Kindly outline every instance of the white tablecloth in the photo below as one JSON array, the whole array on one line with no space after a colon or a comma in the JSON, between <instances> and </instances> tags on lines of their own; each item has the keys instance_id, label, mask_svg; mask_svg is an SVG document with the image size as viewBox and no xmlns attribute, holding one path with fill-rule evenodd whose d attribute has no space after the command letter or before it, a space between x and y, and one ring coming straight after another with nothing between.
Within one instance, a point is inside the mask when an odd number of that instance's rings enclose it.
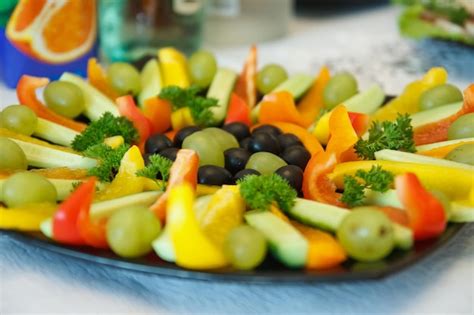
<instances>
[{"instance_id":1,"label":"white tablecloth","mask_svg":"<svg viewBox=\"0 0 474 315\"><path fill-rule=\"evenodd\" d=\"M447 247L414 266L395 275L381 280L350 283L326 284L312 284L250 285L231 283L215 283L167 278L121 270L64 257L11 240L5 234L0 234L0 314L27 313L149 313L172 314L192 313L211 314L311 313L340 314L474 314L474 226L470 225ZM462 87L474 81L474 58L473 51L460 46L428 42L415 44L399 38L395 24L397 10L383 7L369 10L360 10L340 16L318 14L317 18L300 18L293 23L291 35L285 39L259 45L261 65L269 61L282 63L292 72L304 71L315 74L321 64L328 64L335 70L346 69L356 73L362 88L375 81L381 83L389 93L398 93L406 83L433 65L444 65L451 74L450 80ZM217 49L220 63L239 69L247 51L246 47ZM0 87L0 105L16 103L13 91Z\"/></svg>"}]
</instances>

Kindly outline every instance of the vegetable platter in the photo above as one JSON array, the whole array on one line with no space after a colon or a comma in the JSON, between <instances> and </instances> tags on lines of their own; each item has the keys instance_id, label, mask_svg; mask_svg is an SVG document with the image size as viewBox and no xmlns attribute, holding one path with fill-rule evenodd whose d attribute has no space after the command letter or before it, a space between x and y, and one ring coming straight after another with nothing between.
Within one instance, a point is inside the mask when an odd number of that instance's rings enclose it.
<instances>
[{"instance_id":1,"label":"vegetable platter","mask_svg":"<svg viewBox=\"0 0 474 315\"><path fill-rule=\"evenodd\" d=\"M333 73L325 66L315 74L288 74L285 68L275 63L257 67L257 48L252 46L240 72L220 66L211 51L198 51L188 58L174 48L163 48L139 70L132 64L116 62L105 68L94 59L88 61L87 80L67 72L54 82L42 77L23 76L17 86L18 105L7 106L0 114L0 228L10 236L36 246L78 258L135 270L188 278L268 281L343 280L377 278L397 271L417 261L450 240L466 222L474 221L474 84L461 89L448 83L448 73L442 68L433 68L417 80L408 83L400 95L388 98L378 83L360 91L355 74L345 72Z\"/></svg>"}]
</instances>

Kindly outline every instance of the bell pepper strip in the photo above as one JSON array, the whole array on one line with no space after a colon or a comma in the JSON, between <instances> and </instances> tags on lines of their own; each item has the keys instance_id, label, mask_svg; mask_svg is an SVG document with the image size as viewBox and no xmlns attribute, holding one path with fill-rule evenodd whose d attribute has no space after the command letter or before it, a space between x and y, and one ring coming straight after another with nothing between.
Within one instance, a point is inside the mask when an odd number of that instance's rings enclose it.
<instances>
[{"instance_id":1,"label":"bell pepper strip","mask_svg":"<svg viewBox=\"0 0 474 315\"><path fill-rule=\"evenodd\" d=\"M125 196L142 192L145 188L145 178L136 176L136 172L144 167L144 161L139 149L137 146L132 146L125 154L122 159L117 174L111 183L98 193L95 198L95 201L100 201L109 200Z\"/></svg>"},{"instance_id":2,"label":"bell pepper strip","mask_svg":"<svg viewBox=\"0 0 474 315\"><path fill-rule=\"evenodd\" d=\"M295 124L304 127L305 125L304 119L297 109L292 95L286 91L278 91L280 92L275 92L265 95L263 99L260 103L260 107L258 119L259 122L265 124L275 122L286 122Z\"/></svg>"},{"instance_id":3,"label":"bell pepper strip","mask_svg":"<svg viewBox=\"0 0 474 315\"><path fill-rule=\"evenodd\" d=\"M456 142L440 146L434 147L430 149L424 150L424 145L417 147L417 154L419 154L432 157L441 158L445 158L450 152L456 148L465 144L474 143L474 138L469 138L467 139L459 139L460 141L456 140ZM447 143L452 141L445 141ZM443 143L445 142L440 142Z\"/></svg>"},{"instance_id":4,"label":"bell pepper strip","mask_svg":"<svg viewBox=\"0 0 474 315\"><path fill-rule=\"evenodd\" d=\"M124 136L119 135L118 136L114 136L110 137L104 139L103 143L110 147L110 148L115 149L122 145L125 141L123 137Z\"/></svg>"},{"instance_id":5,"label":"bell pepper strip","mask_svg":"<svg viewBox=\"0 0 474 315\"><path fill-rule=\"evenodd\" d=\"M234 93L244 100L250 109L256 105L257 91L256 86L257 64L257 47L254 45L252 45L246 60L242 71L239 77L238 77L234 91Z\"/></svg>"},{"instance_id":6,"label":"bell pepper strip","mask_svg":"<svg viewBox=\"0 0 474 315\"><path fill-rule=\"evenodd\" d=\"M172 165L166 190L149 209L164 223L167 211L166 206L170 190L186 182L194 190L196 189L197 181L197 173L199 165L199 157L195 151L186 149L182 149L178 151L176 159Z\"/></svg>"},{"instance_id":7,"label":"bell pepper strip","mask_svg":"<svg viewBox=\"0 0 474 315\"><path fill-rule=\"evenodd\" d=\"M400 200L407 212L409 220L409 225L413 232L415 240L425 240L439 236L446 229L447 220L445 212L442 205L439 200L425 189L415 174L411 173L401 174L395 177L395 187Z\"/></svg>"},{"instance_id":8,"label":"bell pepper strip","mask_svg":"<svg viewBox=\"0 0 474 315\"><path fill-rule=\"evenodd\" d=\"M370 116L366 114L363 113L349 112L349 116L352 126L354 129L357 135L360 137L365 134L369 127L370 121Z\"/></svg>"},{"instance_id":9,"label":"bell pepper strip","mask_svg":"<svg viewBox=\"0 0 474 315\"><path fill-rule=\"evenodd\" d=\"M173 48L167 47L158 50L158 58L160 65L162 75L163 83L163 87L172 86L174 85L183 88L188 88L190 85L190 78L189 78L187 61L185 55Z\"/></svg>"},{"instance_id":10,"label":"bell pepper strip","mask_svg":"<svg viewBox=\"0 0 474 315\"><path fill-rule=\"evenodd\" d=\"M443 141L447 140L448 136L448 130L452 123L458 118L463 115L474 112L474 84L471 84L464 92L464 102L463 106L460 111L446 118L439 121L418 127L414 129L414 140L416 145L420 145Z\"/></svg>"},{"instance_id":11,"label":"bell pepper strip","mask_svg":"<svg viewBox=\"0 0 474 315\"><path fill-rule=\"evenodd\" d=\"M323 92L330 78L330 74L329 69L325 66L323 66L310 89L299 103L297 107L299 112L303 118L303 124L306 129L315 121L324 105L323 100Z\"/></svg>"},{"instance_id":12,"label":"bell pepper strip","mask_svg":"<svg viewBox=\"0 0 474 315\"><path fill-rule=\"evenodd\" d=\"M106 225L107 221L105 218L100 220L96 222L90 219L90 212L91 206L87 207L82 207L79 213L77 221L77 226L79 233L87 245L97 248L101 248L105 249L109 248L107 240L106 231Z\"/></svg>"},{"instance_id":13,"label":"bell pepper strip","mask_svg":"<svg viewBox=\"0 0 474 315\"><path fill-rule=\"evenodd\" d=\"M185 127L196 125L193 118L190 110L189 107L184 107L174 111L171 115L171 123L173 130L179 130Z\"/></svg>"},{"instance_id":14,"label":"bell pepper strip","mask_svg":"<svg viewBox=\"0 0 474 315\"><path fill-rule=\"evenodd\" d=\"M300 126L291 123L283 122L273 122L269 124L278 128L284 133L289 133L294 135L298 137L301 141L307 150L313 155L325 151L321 145L313 134L312 134L306 129ZM251 127L253 128L250 129L254 129L261 125L258 124Z\"/></svg>"},{"instance_id":15,"label":"bell pepper strip","mask_svg":"<svg viewBox=\"0 0 474 315\"><path fill-rule=\"evenodd\" d=\"M151 134L163 133L170 129L171 125L171 120L172 108L169 102L161 99L157 97L152 97L144 101L143 108L143 112L144 116L148 118L151 123L152 127Z\"/></svg>"},{"instance_id":16,"label":"bell pepper strip","mask_svg":"<svg viewBox=\"0 0 474 315\"><path fill-rule=\"evenodd\" d=\"M346 260L347 256L345 251L338 241L331 234L302 224L295 221L291 221L291 224L307 239L309 246L307 262L305 268L311 270L318 270L331 268L337 266Z\"/></svg>"},{"instance_id":17,"label":"bell pepper strip","mask_svg":"<svg viewBox=\"0 0 474 315\"><path fill-rule=\"evenodd\" d=\"M447 167L443 166L423 164L399 162L387 161L355 161L351 162L341 163L337 165L329 176L339 189L343 189L343 183L344 175L349 175L354 176L357 170L362 170L369 171L372 167L378 165L383 169L396 175L410 172L415 174L426 188L432 190L438 190L446 194L452 200L463 200L468 198L469 194L474 187L474 171Z\"/></svg>"},{"instance_id":18,"label":"bell pepper strip","mask_svg":"<svg viewBox=\"0 0 474 315\"><path fill-rule=\"evenodd\" d=\"M382 121L389 120L391 121L396 119L398 114L404 114L406 113L411 114L419 111L419 100L422 94L427 90L434 87L446 83L448 74L445 69L440 67L433 67L419 80L417 80L407 85L404 90L400 95L378 110L372 115L372 121Z\"/></svg>"},{"instance_id":19,"label":"bell pepper strip","mask_svg":"<svg viewBox=\"0 0 474 315\"><path fill-rule=\"evenodd\" d=\"M93 177L79 186L66 200L61 203L53 217L52 227L53 233L53 239L61 243L72 245L87 245L79 230L77 222L81 211L88 211L91 205L95 191L95 179Z\"/></svg>"},{"instance_id":20,"label":"bell pepper strip","mask_svg":"<svg viewBox=\"0 0 474 315\"><path fill-rule=\"evenodd\" d=\"M115 92L108 82L106 75L104 70L99 63L96 58L89 58L87 66L87 77L90 84L96 88L101 92L112 100L114 100L120 96L119 93Z\"/></svg>"},{"instance_id":21,"label":"bell pepper strip","mask_svg":"<svg viewBox=\"0 0 474 315\"><path fill-rule=\"evenodd\" d=\"M60 115L50 109L38 100L36 96L36 89L46 86L49 82L49 79L45 78L23 75L18 82L16 91L19 102L23 105L27 106L35 112L37 116L50 121L72 129L78 132L82 132L87 127L86 125Z\"/></svg>"},{"instance_id":22,"label":"bell pepper strip","mask_svg":"<svg viewBox=\"0 0 474 315\"><path fill-rule=\"evenodd\" d=\"M326 148L326 152L335 153L338 163L343 162L341 159L344 153L353 148L354 145L359 139L353 127L348 113L346 109L343 105L338 105L332 112L329 120L329 124L331 132L331 135Z\"/></svg>"},{"instance_id":23,"label":"bell pepper strip","mask_svg":"<svg viewBox=\"0 0 474 315\"><path fill-rule=\"evenodd\" d=\"M390 206L385 206L381 207L373 207L376 209L385 214L391 221L407 227L409 226L409 221L408 216L406 211L402 209Z\"/></svg>"},{"instance_id":24,"label":"bell pepper strip","mask_svg":"<svg viewBox=\"0 0 474 315\"><path fill-rule=\"evenodd\" d=\"M230 100L226 118L224 124L230 124L228 123L238 122L243 123L249 126L251 125L250 112L250 108L242 98L235 93L232 93Z\"/></svg>"},{"instance_id":25,"label":"bell pepper strip","mask_svg":"<svg viewBox=\"0 0 474 315\"><path fill-rule=\"evenodd\" d=\"M50 203L41 203L39 204L34 204L13 208L7 208L0 206L0 229L27 231L40 231L40 224L46 219L52 216L57 208L56 204Z\"/></svg>"},{"instance_id":26,"label":"bell pepper strip","mask_svg":"<svg viewBox=\"0 0 474 315\"><path fill-rule=\"evenodd\" d=\"M152 128L152 124L147 117L145 117L141 110L137 107L133 98L130 94L125 96L122 96L116 99L116 101L120 114L130 120L138 131L139 135L139 142L138 144L141 149L144 148L144 144L148 138L151 134Z\"/></svg>"},{"instance_id":27,"label":"bell pepper strip","mask_svg":"<svg viewBox=\"0 0 474 315\"><path fill-rule=\"evenodd\" d=\"M171 130L165 133L165 135L172 141L174 141L174 139L178 131L179 130Z\"/></svg>"},{"instance_id":28,"label":"bell pepper strip","mask_svg":"<svg viewBox=\"0 0 474 315\"><path fill-rule=\"evenodd\" d=\"M169 232L173 248L175 253L176 263L179 266L191 269L207 269L223 267L228 264L224 254L202 231L193 209L194 201L194 189L189 183L181 182L168 190L169 197L166 198L168 211L166 220L167 222L166 228Z\"/></svg>"}]
</instances>

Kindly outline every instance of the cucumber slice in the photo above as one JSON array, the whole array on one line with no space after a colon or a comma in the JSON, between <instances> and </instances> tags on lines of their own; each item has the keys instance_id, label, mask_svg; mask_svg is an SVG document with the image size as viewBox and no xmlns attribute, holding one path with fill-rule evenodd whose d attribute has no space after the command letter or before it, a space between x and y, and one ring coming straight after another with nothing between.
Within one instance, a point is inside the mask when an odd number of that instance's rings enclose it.
<instances>
[{"instance_id":1,"label":"cucumber slice","mask_svg":"<svg viewBox=\"0 0 474 315\"><path fill-rule=\"evenodd\" d=\"M275 257L286 266L292 268L298 268L303 267L306 263L309 246L308 242L302 234L290 224L268 211L261 211L255 210L245 213L245 219L248 224L260 231L268 241L270 245L270 250Z\"/></svg>"},{"instance_id":2,"label":"cucumber slice","mask_svg":"<svg viewBox=\"0 0 474 315\"><path fill-rule=\"evenodd\" d=\"M383 90L380 85L374 84L366 90L357 94L342 103L346 106L348 111L353 112L368 114L375 112L383 103L385 99L385 94Z\"/></svg>"},{"instance_id":3,"label":"cucumber slice","mask_svg":"<svg viewBox=\"0 0 474 315\"><path fill-rule=\"evenodd\" d=\"M474 138L465 138L461 139L457 139L444 141L428 144L422 145L416 147L417 152L427 151L431 150L450 145L457 144L470 143L474 142Z\"/></svg>"},{"instance_id":4,"label":"cucumber slice","mask_svg":"<svg viewBox=\"0 0 474 315\"><path fill-rule=\"evenodd\" d=\"M49 121L38 117L37 126L34 135L39 138L46 140L53 143L65 146L70 147L73 140L79 133L74 130L55 123Z\"/></svg>"},{"instance_id":5,"label":"cucumber slice","mask_svg":"<svg viewBox=\"0 0 474 315\"><path fill-rule=\"evenodd\" d=\"M453 168L464 169L468 171L474 171L474 166L466 164L433 157L427 156L406 152L385 149L375 152L375 156L376 160L382 160L398 162L414 163L421 164L434 165Z\"/></svg>"},{"instance_id":6,"label":"cucumber slice","mask_svg":"<svg viewBox=\"0 0 474 315\"><path fill-rule=\"evenodd\" d=\"M156 97L159 93L161 89L161 77L160 68L157 59L150 59L145 65L141 72L141 83L142 89L138 96L138 102L140 106L143 106L145 100L152 97Z\"/></svg>"},{"instance_id":7,"label":"cucumber slice","mask_svg":"<svg viewBox=\"0 0 474 315\"><path fill-rule=\"evenodd\" d=\"M220 124L224 120L227 113L227 109L231 92L233 91L235 83L237 79L237 75L234 71L224 68L219 68L211 84L207 94L207 98L214 98L218 100L217 106L209 108L213 114L213 124Z\"/></svg>"},{"instance_id":8,"label":"cucumber slice","mask_svg":"<svg viewBox=\"0 0 474 315\"><path fill-rule=\"evenodd\" d=\"M374 191L369 189L365 189L365 195L364 204L368 205L385 206L389 206L398 208L402 209L404 208L400 201L395 189L390 189L386 192L382 192Z\"/></svg>"},{"instance_id":9,"label":"cucumber slice","mask_svg":"<svg viewBox=\"0 0 474 315\"><path fill-rule=\"evenodd\" d=\"M45 220L40 224L40 230L44 235L50 239L53 239L53 233L52 218L49 218Z\"/></svg>"},{"instance_id":10,"label":"cucumber slice","mask_svg":"<svg viewBox=\"0 0 474 315\"><path fill-rule=\"evenodd\" d=\"M173 245L170 234L169 230L166 225L164 229L164 230L156 240L152 242L152 246L155 252L159 257L165 261L170 262L174 262L176 261L176 257Z\"/></svg>"},{"instance_id":11,"label":"cucumber slice","mask_svg":"<svg viewBox=\"0 0 474 315\"><path fill-rule=\"evenodd\" d=\"M474 222L474 207L457 202L452 202L451 205L451 210L449 220L451 222L463 223L470 222Z\"/></svg>"},{"instance_id":12,"label":"cucumber slice","mask_svg":"<svg viewBox=\"0 0 474 315\"><path fill-rule=\"evenodd\" d=\"M294 99L298 99L305 93L309 90L314 82L314 77L304 74L297 74L292 76L282 83L275 88L272 92L285 91L289 92L293 97ZM260 103L254 107L251 113L252 119L255 123L258 119L258 116L260 107Z\"/></svg>"},{"instance_id":13,"label":"cucumber slice","mask_svg":"<svg viewBox=\"0 0 474 315\"><path fill-rule=\"evenodd\" d=\"M37 144L26 142L12 138L9 138L18 144L24 152L28 161L28 165L36 167L45 168L66 167L76 169L89 169L97 165L97 161L93 159L77 154L46 147Z\"/></svg>"},{"instance_id":14,"label":"cucumber slice","mask_svg":"<svg viewBox=\"0 0 474 315\"><path fill-rule=\"evenodd\" d=\"M90 212L90 216L92 220L97 220L101 219L108 218L116 211L125 207L132 206L143 206L147 207L153 204L162 193L161 191L149 191L147 192L143 192L105 201L94 203L92 204Z\"/></svg>"},{"instance_id":15,"label":"cucumber slice","mask_svg":"<svg viewBox=\"0 0 474 315\"><path fill-rule=\"evenodd\" d=\"M414 128L431 123L433 123L446 118L458 112L463 107L463 102L458 102L451 104L445 105L428 110L422 111L411 115L411 124Z\"/></svg>"},{"instance_id":16,"label":"cucumber slice","mask_svg":"<svg viewBox=\"0 0 474 315\"><path fill-rule=\"evenodd\" d=\"M60 78L61 81L71 82L80 88L83 93L85 102L85 107L84 114L92 121L98 120L105 112L109 112L116 116L119 116L119 112L116 105L106 96L79 76L73 74L66 71Z\"/></svg>"}]
</instances>

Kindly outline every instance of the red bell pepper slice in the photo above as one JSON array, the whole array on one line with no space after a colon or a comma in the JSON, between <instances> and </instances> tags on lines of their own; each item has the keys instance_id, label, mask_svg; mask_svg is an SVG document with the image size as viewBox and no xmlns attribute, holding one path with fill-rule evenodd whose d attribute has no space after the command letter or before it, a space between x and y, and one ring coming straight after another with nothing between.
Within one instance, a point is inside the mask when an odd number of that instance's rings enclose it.
<instances>
[{"instance_id":1,"label":"red bell pepper slice","mask_svg":"<svg viewBox=\"0 0 474 315\"><path fill-rule=\"evenodd\" d=\"M157 200L149 209L164 223L166 218L166 208L169 192L172 188L184 183L189 183L195 190L197 185L197 175L199 164L199 157L195 151L187 149L182 149L178 151L176 159L170 170L170 175L165 193L160 196Z\"/></svg>"},{"instance_id":2,"label":"red bell pepper slice","mask_svg":"<svg viewBox=\"0 0 474 315\"><path fill-rule=\"evenodd\" d=\"M471 84L464 92L464 103L462 108L456 113L450 116L439 121L418 127L414 129L414 139L416 146L420 145L427 144L444 141L448 140L448 130L452 123L458 118L463 115L474 112L474 84Z\"/></svg>"},{"instance_id":3,"label":"red bell pepper slice","mask_svg":"<svg viewBox=\"0 0 474 315\"><path fill-rule=\"evenodd\" d=\"M170 129L171 125L171 120L172 108L169 102L161 99L157 97L153 97L144 101L143 108L143 112L144 116L148 118L151 123L152 127L152 134L163 133Z\"/></svg>"},{"instance_id":4,"label":"red bell pepper slice","mask_svg":"<svg viewBox=\"0 0 474 315\"><path fill-rule=\"evenodd\" d=\"M130 120L138 131L140 139L138 144L142 150L145 142L151 134L152 129L152 125L148 118L147 119L136 105L134 100L132 96L126 95L127 96L122 96L116 99L116 101L120 114Z\"/></svg>"},{"instance_id":5,"label":"red bell pepper slice","mask_svg":"<svg viewBox=\"0 0 474 315\"><path fill-rule=\"evenodd\" d=\"M254 107L256 103L257 91L256 86L257 64L257 49L255 45L252 45L249 53L246 60L242 71L238 79L235 87L234 92L243 99L250 108Z\"/></svg>"},{"instance_id":6,"label":"red bell pepper slice","mask_svg":"<svg viewBox=\"0 0 474 315\"><path fill-rule=\"evenodd\" d=\"M447 222L446 214L440 201L423 187L417 176L413 173L407 173L399 175L395 178L395 187L399 198L402 204L406 209L409 221L409 225L413 232L415 240L423 240L433 238L438 236L445 230Z\"/></svg>"},{"instance_id":7,"label":"red bell pepper slice","mask_svg":"<svg viewBox=\"0 0 474 315\"><path fill-rule=\"evenodd\" d=\"M225 121L225 124L236 122L240 122L245 124L249 127L251 125L250 112L250 108L242 98L235 93L232 93L231 95L229 107Z\"/></svg>"},{"instance_id":8,"label":"red bell pepper slice","mask_svg":"<svg viewBox=\"0 0 474 315\"><path fill-rule=\"evenodd\" d=\"M407 227L409 227L409 222L407 212L402 209L401 209L394 207L389 206L385 206L383 207L376 207L376 209L385 214L391 221Z\"/></svg>"},{"instance_id":9,"label":"red bell pepper slice","mask_svg":"<svg viewBox=\"0 0 474 315\"><path fill-rule=\"evenodd\" d=\"M370 122L370 116L364 113L348 112L349 117L353 128L358 136L361 137L368 129Z\"/></svg>"},{"instance_id":10,"label":"red bell pepper slice","mask_svg":"<svg viewBox=\"0 0 474 315\"><path fill-rule=\"evenodd\" d=\"M57 242L73 245L87 245L79 230L77 222L81 212L85 211L89 211L95 191L95 178L91 178L86 182L82 184L64 201L60 204L53 218L53 237Z\"/></svg>"},{"instance_id":11,"label":"red bell pepper slice","mask_svg":"<svg viewBox=\"0 0 474 315\"><path fill-rule=\"evenodd\" d=\"M86 125L60 115L50 109L38 100L36 96L36 89L46 86L49 82L49 78L46 78L23 75L18 82L16 90L18 99L21 104L27 106L35 112L38 117L42 118L69 128L79 132L82 132L87 127Z\"/></svg>"}]
</instances>

